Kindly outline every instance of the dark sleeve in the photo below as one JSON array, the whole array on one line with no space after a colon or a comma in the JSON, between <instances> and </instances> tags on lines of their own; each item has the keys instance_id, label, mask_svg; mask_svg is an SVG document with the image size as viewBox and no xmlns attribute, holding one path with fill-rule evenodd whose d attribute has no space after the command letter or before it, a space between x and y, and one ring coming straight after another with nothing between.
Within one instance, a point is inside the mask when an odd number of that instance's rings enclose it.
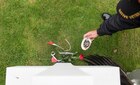
<instances>
[{"instance_id":1,"label":"dark sleeve","mask_svg":"<svg viewBox=\"0 0 140 85\"><path fill-rule=\"evenodd\" d=\"M116 32L128 29L130 29L138 27L138 24L137 26L133 20L127 20L123 18L116 14L117 15L115 15L111 17L107 20L106 20L101 24L99 29L97 29L97 32L99 36L106 35L111 35Z\"/></svg>"}]
</instances>

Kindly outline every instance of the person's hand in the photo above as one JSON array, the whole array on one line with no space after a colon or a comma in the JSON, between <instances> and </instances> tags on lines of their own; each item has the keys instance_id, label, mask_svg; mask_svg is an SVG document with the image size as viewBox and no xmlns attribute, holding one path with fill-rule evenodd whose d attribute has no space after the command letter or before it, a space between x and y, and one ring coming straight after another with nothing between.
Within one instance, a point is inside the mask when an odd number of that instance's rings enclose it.
<instances>
[{"instance_id":1,"label":"person's hand","mask_svg":"<svg viewBox=\"0 0 140 85\"><path fill-rule=\"evenodd\" d=\"M84 38L88 38L92 40L96 38L97 36L98 38L97 30L92 30L94 31L90 31L85 34L84 33Z\"/></svg>"}]
</instances>

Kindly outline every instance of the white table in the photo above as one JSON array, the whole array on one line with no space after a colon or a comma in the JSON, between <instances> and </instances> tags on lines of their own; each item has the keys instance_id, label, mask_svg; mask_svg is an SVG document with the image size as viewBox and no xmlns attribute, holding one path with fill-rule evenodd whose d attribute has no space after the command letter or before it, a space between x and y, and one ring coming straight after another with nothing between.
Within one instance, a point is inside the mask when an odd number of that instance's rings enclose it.
<instances>
[{"instance_id":1,"label":"white table","mask_svg":"<svg viewBox=\"0 0 140 85\"><path fill-rule=\"evenodd\" d=\"M120 85L120 74L119 67L107 66L73 66L72 64L68 63L58 63L52 66L23 66L7 67L6 76L6 85Z\"/></svg>"}]
</instances>

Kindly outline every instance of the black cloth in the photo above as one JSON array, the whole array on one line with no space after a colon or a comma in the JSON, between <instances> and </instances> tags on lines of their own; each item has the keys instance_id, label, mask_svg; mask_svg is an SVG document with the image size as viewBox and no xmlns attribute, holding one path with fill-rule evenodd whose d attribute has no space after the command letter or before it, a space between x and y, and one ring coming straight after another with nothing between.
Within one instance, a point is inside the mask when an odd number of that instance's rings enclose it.
<instances>
[{"instance_id":1,"label":"black cloth","mask_svg":"<svg viewBox=\"0 0 140 85\"><path fill-rule=\"evenodd\" d=\"M117 14L114 15L107 20L106 20L101 24L99 29L97 29L97 31L98 35L102 36L103 35L111 35L116 32L119 31L125 30L128 29L133 29L139 27L140 27L140 3L138 3L138 0L120 0L120 1L117 6Z\"/></svg>"}]
</instances>

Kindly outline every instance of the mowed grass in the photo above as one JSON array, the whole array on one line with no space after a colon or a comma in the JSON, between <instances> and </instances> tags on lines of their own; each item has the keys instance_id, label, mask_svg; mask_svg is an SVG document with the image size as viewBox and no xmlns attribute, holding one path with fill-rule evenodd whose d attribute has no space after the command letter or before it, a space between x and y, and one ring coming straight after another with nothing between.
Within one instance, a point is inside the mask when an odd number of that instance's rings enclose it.
<instances>
[{"instance_id":1,"label":"mowed grass","mask_svg":"<svg viewBox=\"0 0 140 85\"><path fill-rule=\"evenodd\" d=\"M112 58L116 62L122 66L126 71L131 71L135 69L140 68L140 39L139 37L140 33L140 29L136 29L119 32L111 36L103 36L96 39L92 44L91 48L86 51L81 50L80 45L84 34L91 30L97 29L103 21L100 16L104 12L108 12L112 14L116 14L116 7L118 0L0 0L0 85L5 85L5 77L6 67L13 66L25 66L42 65L44 66L48 65L52 65L50 58L51 58L50 54L52 50L55 50L55 48L48 45L47 42L49 41L53 41L58 44L66 48L65 39L66 39L71 43L72 47L72 52L78 52L78 54L83 53L86 57L87 55L96 54L106 56ZM73 65L87 65L79 60L73 61Z\"/></svg>"}]
</instances>

